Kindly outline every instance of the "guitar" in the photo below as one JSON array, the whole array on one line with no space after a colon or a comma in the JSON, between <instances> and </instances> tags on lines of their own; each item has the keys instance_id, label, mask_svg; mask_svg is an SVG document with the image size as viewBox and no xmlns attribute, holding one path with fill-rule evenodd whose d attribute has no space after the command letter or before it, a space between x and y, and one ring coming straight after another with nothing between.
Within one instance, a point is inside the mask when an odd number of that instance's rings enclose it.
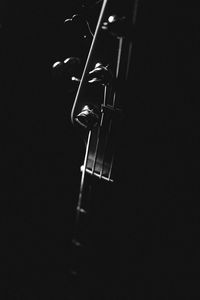
<instances>
[{"instance_id":1,"label":"guitar","mask_svg":"<svg viewBox=\"0 0 200 300\"><path fill-rule=\"evenodd\" d=\"M72 246L72 263L69 269L72 275L84 282L99 282L100 278L109 277L108 264L112 270L116 262L111 263L111 257L114 257L112 250L112 234L109 228L109 216L105 217L105 211L113 209L112 191L118 179L117 161L120 150L120 136L126 116L128 96L126 92L130 77L130 68L133 54L134 32L138 7L138 0L132 1L117 1L121 3L105 0L96 2L100 13L93 32L88 21L83 20L83 16L75 15L65 23L71 26L79 24L84 31L85 38L91 41L81 76L76 72L78 64L80 67L80 60L73 56L64 61L63 68L67 69L68 78L76 90L76 94L71 113L71 120L75 127L80 127L85 143L85 154L83 163L81 167L81 178L79 195L76 208Z\"/></svg>"}]
</instances>

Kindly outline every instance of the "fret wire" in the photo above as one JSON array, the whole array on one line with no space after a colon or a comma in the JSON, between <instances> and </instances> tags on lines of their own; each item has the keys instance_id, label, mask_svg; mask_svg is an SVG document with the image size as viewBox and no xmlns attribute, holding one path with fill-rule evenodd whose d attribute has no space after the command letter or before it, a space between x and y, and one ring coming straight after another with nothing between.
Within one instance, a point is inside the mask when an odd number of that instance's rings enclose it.
<instances>
[{"instance_id":1,"label":"fret wire","mask_svg":"<svg viewBox=\"0 0 200 300\"><path fill-rule=\"evenodd\" d=\"M100 174L96 173L94 173L93 176L95 176L99 178L99 179L103 179L110 182L113 182L113 179L110 178L103 175L101 177ZM91 170L87 169L86 170L87 173L92 175L92 174Z\"/></svg>"}]
</instances>

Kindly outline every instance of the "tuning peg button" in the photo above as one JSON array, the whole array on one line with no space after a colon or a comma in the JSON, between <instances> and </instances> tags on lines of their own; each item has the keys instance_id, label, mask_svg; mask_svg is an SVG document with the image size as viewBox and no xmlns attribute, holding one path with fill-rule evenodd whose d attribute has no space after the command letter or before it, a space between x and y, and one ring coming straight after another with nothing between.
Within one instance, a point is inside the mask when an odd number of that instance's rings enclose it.
<instances>
[{"instance_id":1,"label":"tuning peg button","mask_svg":"<svg viewBox=\"0 0 200 300\"><path fill-rule=\"evenodd\" d=\"M81 111L77 116L75 120L79 123L79 125L83 126L84 128L89 129L97 125L99 121L100 117L100 112L93 106L89 105L85 105L82 109Z\"/></svg>"},{"instance_id":2,"label":"tuning peg button","mask_svg":"<svg viewBox=\"0 0 200 300\"><path fill-rule=\"evenodd\" d=\"M55 62L52 66L52 70L53 76L56 80L60 81L64 81L69 91L73 91L77 88L80 81L80 78L79 80L81 70L80 65L80 59L77 57L69 57L63 61L59 61Z\"/></svg>"},{"instance_id":3,"label":"tuning peg button","mask_svg":"<svg viewBox=\"0 0 200 300\"><path fill-rule=\"evenodd\" d=\"M97 63L94 68L94 69L89 72L88 79L88 83L93 84L95 83L103 85L108 85L112 79L112 74L110 70L109 71L108 66L104 66L100 63Z\"/></svg>"},{"instance_id":4,"label":"tuning peg button","mask_svg":"<svg viewBox=\"0 0 200 300\"><path fill-rule=\"evenodd\" d=\"M63 61L59 61L55 62L52 66L52 68L55 73L62 74L65 76L70 76L74 75L79 71L80 67L80 59L77 57L69 57Z\"/></svg>"},{"instance_id":5,"label":"tuning peg button","mask_svg":"<svg viewBox=\"0 0 200 300\"><path fill-rule=\"evenodd\" d=\"M69 18L64 21L64 25L68 32L72 33L77 37L84 38L91 37L92 35L89 26L87 22L81 15L76 14L71 17L73 18Z\"/></svg>"},{"instance_id":6,"label":"tuning peg button","mask_svg":"<svg viewBox=\"0 0 200 300\"><path fill-rule=\"evenodd\" d=\"M132 31L132 27L129 23L127 18L123 16L121 17L120 17L116 15L112 15L103 23L102 28L102 29L107 31L112 35L117 37L121 37L130 35L131 29Z\"/></svg>"}]
</instances>

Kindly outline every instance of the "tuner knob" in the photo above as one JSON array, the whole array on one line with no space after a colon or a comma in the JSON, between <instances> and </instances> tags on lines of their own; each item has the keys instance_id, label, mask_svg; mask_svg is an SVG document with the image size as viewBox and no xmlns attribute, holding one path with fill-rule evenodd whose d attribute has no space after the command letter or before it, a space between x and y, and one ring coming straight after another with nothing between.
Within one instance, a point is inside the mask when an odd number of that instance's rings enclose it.
<instances>
[{"instance_id":1,"label":"tuner knob","mask_svg":"<svg viewBox=\"0 0 200 300\"><path fill-rule=\"evenodd\" d=\"M107 20L107 21L103 23L102 28L102 29L107 31L112 35L117 37L121 37L126 36L130 33L131 26L128 23L128 21L126 17L120 17L116 15L111 15Z\"/></svg>"},{"instance_id":2,"label":"tuner knob","mask_svg":"<svg viewBox=\"0 0 200 300\"><path fill-rule=\"evenodd\" d=\"M53 75L54 78L64 82L67 86L69 91L72 91L77 88L80 81L79 77L80 69L80 59L77 57L70 57L62 61L58 61L54 63L52 67Z\"/></svg>"},{"instance_id":3,"label":"tuner knob","mask_svg":"<svg viewBox=\"0 0 200 300\"><path fill-rule=\"evenodd\" d=\"M58 74L64 74L66 76L71 76L75 74L79 71L80 65L80 59L77 57L70 57L61 62L62 61L59 61L55 62L52 67L54 72L56 72Z\"/></svg>"},{"instance_id":4,"label":"tuner knob","mask_svg":"<svg viewBox=\"0 0 200 300\"><path fill-rule=\"evenodd\" d=\"M73 32L73 35L86 39L88 37L92 36L92 34L89 27L87 21L81 16L76 14L72 16L72 18L67 19L64 21L64 25L68 30L69 32Z\"/></svg>"},{"instance_id":5,"label":"tuner knob","mask_svg":"<svg viewBox=\"0 0 200 300\"><path fill-rule=\"evenodd\" d=\"M79 124L85 128L90 129L98 124L100 117L100 113L97 108L93 106L85 105L75 119Z\"/></svg>"},{"instance_id":6,"label":"tuner knob","mask_svg":"<svg viewBox=\"0 0 200 300\"><path fill-rule=\"evenodd\" d=\"M104 66L100 63L97 63L94 68L94 69L89 72L88 79L88 83L92 84L96 84L107 85L109 84L112 78L112 74L110 70L109 71L108 66Z\"/></svg>"}]
</instances>

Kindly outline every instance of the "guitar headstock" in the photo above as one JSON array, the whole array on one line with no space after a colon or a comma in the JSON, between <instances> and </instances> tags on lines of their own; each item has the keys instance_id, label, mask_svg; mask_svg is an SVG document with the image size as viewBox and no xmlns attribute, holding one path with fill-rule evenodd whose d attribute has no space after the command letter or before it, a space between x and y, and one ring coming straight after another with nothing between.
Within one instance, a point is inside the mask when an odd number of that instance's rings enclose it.
<instances>
[{"instance_id":1,"label":"guitar headstock","mask_svg":"<svg viewBox=\"0 0 200 300\"><path fill-rule=\"evenodd\" d=\"M73 124L84 130L84 138L86 142L85 153L83 164L80 168L81 174L80 190L76 209L75 230L73 240L73 247L82 249L85 242L84 237L89 235L87 231L80 223L82 218L86 220L92 209L90 205L92 186L96 182L112 186L115 182L115 157L119 147L121 129L124 115L123 111L127 104L127 99L126 86L129 75L129 69L133 47L135 17L136 13L138 0L133 1L129 0L121 1L102 0L96 2L90 1L80 10L79 14L75 14L71 17L66 19L64 23L69 33L77 36L77 43L75 43L75 52L70 56L62 61L57 62L52 66L56 72L64 75L66 84L72 92L75 98L71 111L71 120Z\"/></svg>"}]
</instances>

